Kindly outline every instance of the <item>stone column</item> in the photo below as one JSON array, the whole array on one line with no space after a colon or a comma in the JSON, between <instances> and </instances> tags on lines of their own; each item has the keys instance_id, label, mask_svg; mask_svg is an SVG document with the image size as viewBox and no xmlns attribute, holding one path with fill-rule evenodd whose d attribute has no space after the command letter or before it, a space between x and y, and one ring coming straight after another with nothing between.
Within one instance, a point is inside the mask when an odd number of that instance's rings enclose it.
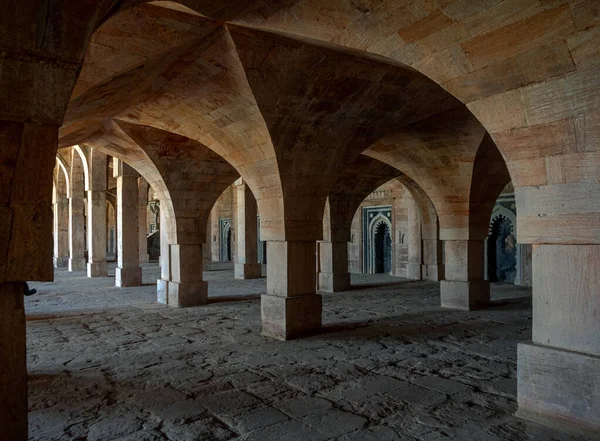
<instances>
[{"instance_id":1,"label":"stone column","mask_svg":"<svg viewBox=\"0 0 600 441\"><path fill-rule=\"evenodd\" d=\"M421 280L422 278L423 255L422 250L422 241L421 218L416 204L410 204L408 211L408 261L406 271L406 275L407 279L416 280Z\"/></svg>"},{"instance_id":2,"label":"stone column","mask_svg":"<svg viewBox=\"0 0 600 441\"><path fill-rule=\"evenodd\" d=\"M87 273L88 277L102 277L107 276L106 247L106 195L107 179L106 172L107 156L93 148L90 151L90 161L89 168L90 178L89 189L87 192L87 213L88 255Z\"/></svg>"},{"instance_id":3,"label":"stone column","mask_svg":"<svg viewBox=\"0 0 600 441\"><path fill-rule=\"evenodd\" d=\"M113 174L117 179L117 267L115 273L115 283L117 287L138 286L142 284L142 273L139 263L139 251L138 184L139 174L131 167L125 163L114 158L113 163Z\"/></svg>"},{"instance_id":4,"label":"stone column","mask_svg":"<svg viewBox=\"0 0 600 441\"><path fill-rule=\"evenodd\" d=\"M72 193L69 202L69 261L68 263L69 271L82 271L86 269L86 264L84 255L85 249L85 231L84 224L85 220L84 215L84 202L82 196L76 197Z\"/></svg>"},{"instance_id":5,"label":"stone column","mask_svg":"<svg viewBox=\"0 0 600 441\"><path fill-rule=\"evenodd\" d=\"M86 270L85 252L85 221L84 212L85 208L84 201L86 188L83 163L84 158L73 148L71 148L70 190L69 209L69 271L82 271Z\"/></svg>"},{"instance_id":6,"label":"stone column","mask_svg":"<svg viewBox=\"0 0 600 441\"><path fill-rule=\"evenodd\" d=\"M520 264L519 273L519 281L515 280L515 284L526 287L532 287L533 282L532 277L532 244L520 244L517 251L519 254L519 259L517 259L517 263Z\"/></svg>"},{"instance_id":7,"label":"stone column","mask_svg":"<svg viewBox=\"0 0 600 441\"><path fill-rule=\"evenodd\" d=\"M440 285L441 295L441 307L465 310L470 310L483 307L489 303L490 293L489 282L484 279L484 240L446 240L445 245L445 274L446 280L442 280Z\"/></svg>"},{"instance_id":8,"label":"stone column","mask_svg":"<svg viewBox=\"0 0 600 441\"><path fill-rule=\"evenodd\" d=\"M422 243L423 263L421 273L424 280L442 281L445 277L443 260L443 244L438 237L438 227L437 223L431 224L422 224Z\"/></svg>"},{"instance_id":9,"label":"stone column","mask_svg":"<svg viewBox=\"0 0 600 441\"><path fill-rule=\"evenodd\" d=\"M316 241L309 242L297 241L268 241L267 246L269 261L267 268L267 294L261 296L262 330L263 335L285 340L311 334L320 329L322 322L321 318L322 304L321 296L315 293L316 281Z\"/></svg>"},{"instance_id":10,"label":"stone column","mask_svg":"<svg viewBox=\"0 0 600 441\"><path fill-rule=\"evenodd\" d=\"M211 267L212 256L211 245L211 221L207 222L206 237L206 242L202 245L203 249L203 271L210 271Z\"/></svg>"},{"instance_id":11,"label":"stone column","mask_svg":"<svg viewBox=\"0 0 600 441\"><path fill-rule=\"evenodd\" d=\"M257 252L257 203L252 193L245 182L240 180L241 184L234 185L234 211L237 243L237 249L234 266L235 272L235 278L240 279L261 278L261 265L258 261Z\"/></svg>"},{"instance_id":12,"label":"stone column","mask_svg":"<svg viewBox=\"0 0 600 441\"><path fill-rule=\"evenodd\" d=\"M23 300L24 286L21 282L0 284L0 404L0 434L2 439L25 441L27 437L27 382L25 317Z\"/></svg>"},{"instance_id":13,"label":"stone column","mask_svg":"<svg viewBox=\"0 0 600 441\"><path fill-rule=\"evenodd\" d=\"M318 241L319 257L318 290L326 292L336 292L348 290L351 284L350 274L348 270L348 242L343 242Z\"/></svg>"},{"instance_id":14,"label":"stone column","mask_svg":"<svg viewBox=\"0 0 600 441\"><path fill-rule=\"evenodd\" d=\"M63 195L57 194L53 209L54 215L54 253L53 262L55 268L62 268L68 266L69 252L69 199Z\"/></svg>"},{"instance_id":15,"label":"stone column","mask_svg":"<svg viewBox=\"0 0 600 441\"><path fill-rule=\"evenodd\" d=\"M140 177L138 180L138 218L139 226L138 230L139 238L139 263L149 263L149 257L147 243L147 218L148 192L149 184L144 178Z\"/></svg>"},{"instance_id":16,"label":"stone column","mask_svg":"<svg viewBox=\"0 0 600 441\"><path fill-rule=\"evenodd\" d=\"M179 307L188 307L202 305L208 303L208 286L206 281L202 280L204 255L203 250L203 244L173 244L168 242L175 239L169 235L169 228L173 228L167 217L165 206L161 200L160 220L161 230L160 228L161 251L160 255L161 277L157 282L157 301L170 306Z\"/></svg>"},{"instance_id":17,"label":"stone column","mask_svg":"<svg viewBox=\"0 0 600 441\"><path fill-rule=\"evenodd\" d=\"M170 244L170 253L171 279L168 283L168 305L178 307L186 307L202 305L208 303L208 289L207 282L202 280L203 274L203 248L202 244Z\"/></svg>"},{"instance_id":18,"label":"stone column","mask_svg":"<svg viewBox=\"0 0 600 441\"><path fill-rule=\"evenodd\" d=\"M168 283L171 278L170 255L170 251L166 215L164 208L162 206L159 212L160 220L159 224L160 226L159 232L160 238L160 254L159 259L161 274L161 278L157 280L157 303L168 304Z\"/></svg>"},{"instance_id":19,"label":"stone column","mask_svg":"<svg viewBox=\"0 0 600 441\"><path fill-rule=\"evenodd\" d=\"M518 397L519 409L517 415L550 425L563 424L578 430L600 430L600 391L599 387L600 357L600 321L598 315L600 308L600 245L543 245L533 245L533 315L532 342L518 344Z\"/></svg>"}]
</instances>

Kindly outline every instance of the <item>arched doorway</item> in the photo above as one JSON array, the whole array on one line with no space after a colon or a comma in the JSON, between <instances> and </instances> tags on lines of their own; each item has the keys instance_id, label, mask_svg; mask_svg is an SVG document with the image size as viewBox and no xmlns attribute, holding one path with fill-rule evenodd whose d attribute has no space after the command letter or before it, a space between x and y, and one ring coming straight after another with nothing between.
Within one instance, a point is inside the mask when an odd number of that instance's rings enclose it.
<instances>
[{"instance_id":1,"label":"arched doorway","mask_svg":"<svg viewBox=\"0 0 600 441\"><path fill-rule=\"evenodd\" d=\"M231 223L231 219L219 219L220 233L220 245L219 260L222 262L228 262L232 261L232 252Z\"/></svg>"},{"instance_id":2,"label":"arched doorway","mask_svg":"<svg viewBox=\"0 0 600 441\"><path fill-rule=\"evenodd\" d=\"M488 255L488 280L492 282L498 282L513 283L517 274L517 247L516 240L513 234L514 226L510 220L503 216L498 216L492 223L487 249Z\"/></svg>"},{"instance_id":3,"label":"arched doorway","mask_svg":"<svg viewBox=\"0 0 600 441\"><path fill-rule=\"evenodd\" d=\"M364 264L364 268L363 272L371 274L378 273L392 273L392 225L391 220L392 206L363 207L363 242L364 250L363 254Z\"/></svg>"},{"instance_id":4,"label":"arched doorway","mask_svg":"<svg viewBox=\"0 0 600 441\"><path fill-rule=\"evenodd\" d=\"M391 232L388 223L384 221L380 221L376 226L374 232L375 264L375 273L391 273Z\"/></svg>"}]
</instances>

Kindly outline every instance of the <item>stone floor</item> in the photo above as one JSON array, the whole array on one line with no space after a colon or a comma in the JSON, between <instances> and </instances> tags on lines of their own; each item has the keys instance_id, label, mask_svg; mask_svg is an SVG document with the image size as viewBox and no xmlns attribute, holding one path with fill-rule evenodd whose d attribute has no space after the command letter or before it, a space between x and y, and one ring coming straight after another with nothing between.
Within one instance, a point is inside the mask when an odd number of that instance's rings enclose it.
<instances>
[{"instance_id":1,"label":"stone floor","mask_svg":"<svg viewBox=\"0 0 600 441\"><path fill-rule=\"evenodd\" d=\"M516 342L530 338L531 292L526 289L502 285L492 286L493 307L479 312L446 311L439 308L439 284L431 282L414 282L383 276L355 276L351 292L324 295L324 332L317 336L289 342L274 341L260 336L260 293L265 292L265 280L235 281L231 270L205 272L211 303L201 308L175 309L156 304L154 280L160 275L156 263L144 266L144 287L116 289L112 278L87 279L83 273L56 272L56 283L31 283L40 293L27 299L30 440L208 441L225 440L291 441L450 440L585 440L512 417L516 409Z\"/></svg>"}]
</instances>

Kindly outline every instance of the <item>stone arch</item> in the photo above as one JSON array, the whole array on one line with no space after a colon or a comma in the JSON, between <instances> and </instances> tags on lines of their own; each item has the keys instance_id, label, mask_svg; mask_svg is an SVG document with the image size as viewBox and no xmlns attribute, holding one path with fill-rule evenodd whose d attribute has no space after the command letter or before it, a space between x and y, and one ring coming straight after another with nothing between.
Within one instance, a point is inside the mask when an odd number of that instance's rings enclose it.
<instances>
[{"instance_id":1,"label":"stone arch","mask_svg":"<svg viewBox=\"0 0 600 441\"><path fill-rule=\"evenodd\" d=\"M57 181L58 185L58 190L62 192L64 187L64 194L67 198L71 197L71 192L70 179L69 168L65 162L60 155L57 155L56 160L59 170L62 171L62 175L63 179L58 178Z\"/></svg>"},{"instance_id":2,"label":"stone arch","mask_svg":"<svg viewBox=\"0 0 600 441\"><path fill-rule=\"evenodd\" d=\"M89 167L88 163L87 156L83 151L79 145L73 145L73 151L77 154L79 158L79 162L81 165L83 171L83 175L84 191L89 191ZM72 159L72 163L75 163L75 159Z\"/></svg>"}]
</instances>

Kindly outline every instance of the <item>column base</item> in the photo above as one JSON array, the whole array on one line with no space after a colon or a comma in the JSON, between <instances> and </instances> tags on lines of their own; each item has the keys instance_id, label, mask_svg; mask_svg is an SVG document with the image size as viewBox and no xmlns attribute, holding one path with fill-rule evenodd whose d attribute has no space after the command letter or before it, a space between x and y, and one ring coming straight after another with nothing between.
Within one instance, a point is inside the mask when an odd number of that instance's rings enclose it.
<instances>
[{"instance_id":1,"label":"column base","mask_svg":"<svg viewBox=\"0 0 600 441\"><path fill-rule=\"evenodd\" d=\"M117 287L121 287L140 286L142 283L142 271L140 267L126 268L121 268L117 267L115 271L115 284Z\"/></svg>"},{"instance_id":2,"label":"column base","mask_svg":"<svg viewBox=\"0 0 600 441\"><path fill-rule=\"evenodd\" d=\"M163 304L167 305L168 303L168 281L160 279L158 279L157 282L157 302Z\"/></svg>"},{"instance_id":3,"label":"column base","mask_svg":"<svg viewBox=\"0 0 600 441\"><path fill-rule=\"evenodd\" d=\"M288 297L283 297L266 294L262 294L261 299L262 335L282 340L288 340L308 335L314 334L320 330L322 325L322 297L317 294L311 294Z\"/></svg>"},{"instance_id":4,"label":"column base","mask_svg":"<svg viewBox=\"0 0 600 441\"><path fill-rule=\"evenodd\" d=\"M428 264L423 264L422 267L422 276L424 280L439 281L444 280L444 265Z\"/></svg>"},{"instance_id":5,"label":"column base","mask_svg":"<svg viewBox=\"0 0 600 441\"><path fill-rule=\"evenodd\" d=\"M490 286L488 281L481 280L473 281L458 281L442 280L440 283L441 307L444 308L464 310L469 310L480 309L489 304L490 294Z\"/></svg>"},{"instance_id":6,"label":"column base","mask_svg":"<svg viewBox=\"0 0 600 441\"><path fill-rule=\"evenodd\" d=\"M179 307L191 307L200 305L204 305L208 303L208 285L206 281L198 281L181 283L169 281L168 286L167 304L170 306Z\"/></svg>"},{"instance_id":7,"label":"column base","mask_svg":"<svg viewBox=\"0 0 600 441\"><path fill-rule=\"evenodd\" d=\"M23 297L23 283L16 282L0 284L0 361L0 404L0 431L2 440L26 441L28 436L27 411L27 377L26 354L26 328Z\"/></svg>"},{"instance_id":8,"label":"column base","mask_svg":"<svg viewBox=\"0 0 600 441\"><path fill-rule=\"evenodd\" d=\"M532 343L518 343L518 408L517 416L559 429L600 436L600 389L598 385L598 372L600 372L600 357L543 346Z\"/></svg>"},{"instance_id":9,"label":"column base","mask_svg":"<svg viewBox=\"0 0 600 441\"><path fill-rule=\"evenodd\" d=\"M87 277L93 278L94 277L104 277L108 276L107 261L93 263L88 261L87 268Z\"/></svg>"},{"instance_id":10,"label":"column base","mask_svg":"<svg viewBox=\"0 0 600 441\"><path fill-rule=\"evenodd\" d=\"M68 264L68 270L72 272L73 271L85 271L86 269L86 262L84 258L79 258L81 259L69 259Z\"/></svg>"},{"instance_id":11,"label":"column base","mask_svg":"<svg viewBox=\"0 0 600 441\"><path fill-rule=\"evenodd\" d=\"M346 291L350 288L351 284L351 277L349 273L323 273L321 271L318 275L318 290L325 292L337 292Z\"/></svg>"},{"instance_id":12,"label":"column base","mask_svg":"<svg viewBox=\"0 0 600 441\"><path fill-rule=\"evenodd\" d=\"M422 280L422 265L418 263L414 263L408 262L406 265L406 278L412 280Z\"/></svg>"},{"instance_id":13,"label":"column base","mask_svg":"<svg viewBox=\"0 0 600 441\"><path fill-rule=\"evenodd\" d=\"M66 257L53 257L53 263L55 268L63 268L68 266L68 261L70 260Z\"/></svg>"},{"instance_id":14,"label":"column base","mask_svg":"<svg viewBox=\"0 0 600 441\"><path fill-rule=\"evenodd\" d=\"M251 279L260 278L262 275L262 265L259 263L239 263L235 262L234 265L234 275L236 279Z\"/></svg>"}]
</instances>

